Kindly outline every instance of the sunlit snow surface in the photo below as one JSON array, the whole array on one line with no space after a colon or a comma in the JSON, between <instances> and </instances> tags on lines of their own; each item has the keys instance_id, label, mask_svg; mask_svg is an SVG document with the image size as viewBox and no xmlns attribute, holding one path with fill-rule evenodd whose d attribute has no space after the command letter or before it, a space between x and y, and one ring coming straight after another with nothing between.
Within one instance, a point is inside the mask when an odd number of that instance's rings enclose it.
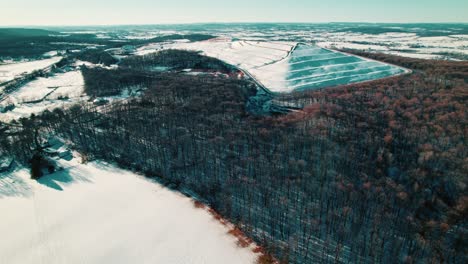
<instances>
[{"instance_id":1,"label":"sunlit snow surface","mask_svg":"<svg viewBox=\"0 0 468 264\"><path fill-rule=\"evenodd\" d=\"M40 77L33 81L28 83L9 95L12 102L19 103L43 99L55 99L61 96L74 97L80 96L83 92L84 82L81 72L77 70L78 71L74 71L63 73L58 73L48 78Z\"/></svg>"},{"instance_id":2,"label":"sunlit snow surface","mask_svg":"<svg viewBox=\"0 0 468 264\"><path fill-rule=\"evenodd\" d=\"M34 71L46 68L60 61L63 57L55 57L51 58L26 62L12 63L0 65L0 83L9 81L14 79L24 73L30 73Z\"/></svg>"},{"instance_id":3,"label":"sunlit snow surface","mask_svg":"<svg viewBox=\"0 0 468 264\"><path fill-rule=\"evenodd\" d=\"M57 264L97 264L108 263L117 264L140 263L194 264L246 264L255 262L256 255L248 248L237 247L235 238L227 234L229 230L214 219L206 210L195 208L192 201L184 196L134 174L103 163L80 164L73 161L60 163L66 170L45 177L37 182L29 179L29 171L21 170L7 174L0 174L0 235L0 263L17 264L34 264L38 263Z\"/></svg>"},{"instance_id":4,"label":"sunlit snow surface","mask_svg":"<svg viewBox=\"0 0 468 264\"><path fill-rule=\"evenodd\" d=\"M387 77L404 73L406 71L399 67L339 52L326 49L311 45L298 45L289 57L277 63L254 69L251 70L252 74L266 86L270 90L276 92L287 92L303 90L310 90L373 80Z\"/></svg>"},{"instance_id":5,"label":"sunlit snow surface","mask_svg":"<svg viewBox=\"0 0 468 264\"><path fill-rule=\"evenodd\" d=\"M289 92L301 90L310 90L383 78L404 73L405 69L391 65L327 49L312 45L298 44L293 42L233 41L222 39L190 43L179 43L156 46L152 45L141 48L137 53L141 55L163 49L180 49L202 51L205 55L217 58L240 68L248 73L272 92Z\"/></svg>"},{"instance_id":6,"label":"sunlit snow surface","mask_svg":"<svg viewBox=\"0 0 468 264\"><path fill-rule=\"evenodd\" d=\"M63 108L78 102L84 96L84 80L80 70L63 73L57 73L49 78L40 77L28 83L7 96L0 103L0 107L5 107L9 105L14 105L15 108L5 113L0 114L0 121L9 121L23 117L28 117L32 114L38 114L46 110L52 110L55 108Z\"/></svg>"}]
</instances>

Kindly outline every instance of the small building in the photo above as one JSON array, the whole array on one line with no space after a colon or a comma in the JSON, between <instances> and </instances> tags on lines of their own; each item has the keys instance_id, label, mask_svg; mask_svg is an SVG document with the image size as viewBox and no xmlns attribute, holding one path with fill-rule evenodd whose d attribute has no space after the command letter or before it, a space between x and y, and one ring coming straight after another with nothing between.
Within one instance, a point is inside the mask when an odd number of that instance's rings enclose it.
<instances>
[{"instance_id":1,"label":"small building","mask_svg":"<svg viewBox=\"0 0 468 264\"><path fill-rule=\"evenodd\" d=\"M43 150L46 155L50 157L56 157L69 160L73 157L71 150L61 141L54 137L50 137L52 138L49 138L46 144L46 146Z\"/></svg>"}]
</instances>

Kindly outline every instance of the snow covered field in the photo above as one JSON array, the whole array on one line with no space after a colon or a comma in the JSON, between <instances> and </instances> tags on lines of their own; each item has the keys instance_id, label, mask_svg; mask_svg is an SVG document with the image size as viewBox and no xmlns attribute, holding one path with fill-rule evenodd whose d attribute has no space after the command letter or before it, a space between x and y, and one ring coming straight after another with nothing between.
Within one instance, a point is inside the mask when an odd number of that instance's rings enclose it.
<instances>
[{"instance_id":1,"label":"snow covered field","mask_svg":"<svg viewBox=\"0 0 468 264\"><path fill-rule=\"evenodd\" d=\"M458 56L468 56L468 35L455 35L427 37L421 37L414 33L401 33L393 32L378 34L369 34L346 32L306 32L302 33L295 33L298 35L286 36L278 35L270 39L276 41L279 39L290 39L300 38L301 42L314 43L320 47L341 49L344 48L387 53L407 57L426 59L445 59L456 60ZM246 36L246 39L265 40L269 38L264 39L256 37L252 38Z\"/></svg>"},{"instance_id":2,"label":"snow covered field","mask_svg":"<svg viewBox=\"0 0 468 264\"><path fill-rule=\"evenodd\" d=\"M27 84L9 95L10 100L15 104L25 102L39 100L47 96L45 99L55 99L60 96L75 97L79 97L83 92L84 82L83 77L80 71L73 71L69 72L55 74L54 76L47 78L41 77Z\"/></svg>"},{"instance_id":3,"label":"snow covered field","mask_svg":"<svg viewBox=\"0 0 468 264\"><path fill-rule=\"evenodd\" d=\"M241 248L236 245L236 239L226 233L230 230L214 219L206 210L195 208L190 199L130 172L119 169L107 164L95 162L84 165L73 160L60 162L66 170L44 177L38 182L29 179L29 171L22 169L9 174L0 175L0 211L3 212L0 218L0 263L17 264L39 263L56 264L108 263L117 264L140 263L203 264L241 264L254 263L257 256L248 248Z\"/></svg>"},{"instance_id":4,"label":"snow covered field","mask_svg":"<svg viewBox=\"0 0 468 264\"><path fill-rule=\"evenodd\" d=\"M311 90L321 88L373 80L404 73L404 69L376 61L370 60L347 54L326 49L311 45L299 45L288 58L277 63L258 68L252 69L251 73L267 87L274 92L289 92L297 90Z\"/></svg>"},{"instance_id":5,"label":"snow covered field","mask_svg":"<svg viewBox=\"0 0 468 264\"><path fill-rule=\"evenodd\" d=\"M61 32L65 34L84 32L91 34L96 34L98 38L110 38L117 40L147 39L174 34L208 34L225 38L254 42L258 41L277 42L297 42L313 44L328 48L350 48L371 51L375 51L417 58L434 59L465 60L468 55L468 39L466 24L425 25L417 24L401 24L397 25L381 24L357 23L303 24L243 24L174 25L170 26L149 25L144 27L115 29L97 28L90 30L74 32Z\"/></svg>"},{"instance_id":6,"label":"snow covered field","mask_svg":"<svg viewBox=\"0 0 468 264\"><path fill-rule=\"evenodd\" d=\"M162 49L176 49L202 51L206 56L214 57L241 68L245 70L270 64L285 58L295 45L293 42L267 42L245 41L232 41L229 39L223 39L219 41L215 40L185 43L183 42L163 44L151 44L143 47L137 51L136 55L142 55L158 51Z\"/></svg>"},{"instance_id":7,"label":"snow covered field","mask_svg":"<svg viewBox=\"0 0 468 264\"><path fill-rule=\"evenodd\" d=\"M446 55L451 53L463 55L468 55L468 36L462 35L457 36L425 37L420 37L413 33L387 33L375 35L369 34L358 34L358 33L344 34L330 33L314 39L319 46L331 48L344 48L384 52L390 54L415 58L430 59L443 59Z\"/></svg>"},{"instance_id":8,"label":"snow covered field","mask_svg":"<svg viewBox=\"0 0 468 264\"><path fill-rule=\"evenodd\" d=\"M156 51L162 48L167 48L201 51L208 56L214 57L236 66L249 73L258 81L273 92L288 92L299 90L316 89L326 87L372 80L383 78L403 73L404 69L394 66L326 49L313 45L299 45L295 48L298 43L290 42L232 41L228 39L205 41L200 42L167 44L162 47L150 45L139 50L140 54L146 54L151 50Z\"/></svg>"},{"instance_id":9,"label":"snow covered field","mask_svg":"<svg viewBox=\"0 0 468 264\"><path fill-rule=\"evenodd\" d=\"M0 83L5 82L12 80L16 78L20 75L24 73L30 73L34 71L46 68L60 61L63 57L53 57L47 59L25 62L15 63L0 65Z\"/></svg>"},{"instance_id":10,"label":"snow covered field","mask_svg":"<svg viewBox=\"0 0 468 264\"><path fill-rule=\"evenodd\" d=\"M84 81L81 73L79 70L63 73L58 73L51 77L47 78L42 77L30 82L16 91L12 93L4 100L0 103L0 107L5 107L9 105L15 105L14 109L5 113L0 114L0 121L8 121L22 117L27 117L33 113L37 114L47 109L51 110L55 108L62 108L68 105L75 103L80 100L84 93Z\"/></svg>"}]
</instances>

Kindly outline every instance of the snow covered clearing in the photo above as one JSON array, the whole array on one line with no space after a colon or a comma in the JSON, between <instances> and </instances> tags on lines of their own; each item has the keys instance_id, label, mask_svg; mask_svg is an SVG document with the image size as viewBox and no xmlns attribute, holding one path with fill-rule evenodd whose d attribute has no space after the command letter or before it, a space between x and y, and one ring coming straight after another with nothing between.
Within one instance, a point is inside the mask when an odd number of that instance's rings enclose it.
<instances>
[{"instance_id":1,"label":"snow covered clearing","mask_svg":"<svg viewBox=\"0 0 468 264\"><path fill-rule=\"evenodd\" d=\"M373 51L386 53L403 51L400 56L415 57L415 54L420 54L439 55L435 53L442 52L452 54L468 54L468 35L464 34L456 34L445 36L421 36L413 32L389 32L378 34L368 34L350 31L346 32L342 31L335 32L327 29L294 30L290 29L278 30L265 29L263 33L256 30L244 30L241 28L234 28L221 33L222 36L228 36L240 39L254 41L294 41L308 43L314 43L319 46L329 48L346 48ZM445 55L443 59L456 59L456 56ZM399 31L402 28L394 27L395 31ZM424 56L419 57L424 59Z\"/></svg>"},{"instance_id":2,"label":"snow covered clearing","mask_svg":"<svg viewBox=\"0 0 468 264\"><path fill-rule=\"evenodd\" d=\"M19 119L23 117L26 118L31 116L31 114L38 114L43 112L46 110L52 111L54 109L58 108L63 109L72 105L80 101L79 100L67 99L65 100L45 100L41 102L37 103L25 103L15 107L14 109L5 113L0 113L0 121L4 122L8 122Z\"/></svg>"},{"instance_id":3,"label":"snow covered clearing","mask_svg":"<svg viewBox=\"0 0 468 264\"><path fill-rule=\"evenodd\" d=\"M169 45L164 45L165 50L170 48L202 51L205 55L214 57L236 66L249 73L259 82L273 92L291 92L295 90L306 90L359 82L373 80L403 73L405 69L339 52L329 50L312 45L305 45L292 42L267 42L245 41L216 41L212 40L192 43L181 43Z\"/></svg>"},{"instance_id":4,"label":"snow covered clearing","mask_svg":"<svg viewBox=\"0 0 468 264\"><path fill-rule=\"evenodd\" d=\"M85 66L89 68L94 68L98 67L108 69L114 69L118 68L118 65L112 64L114 65L107 66L103 64L97 64L86 61L76 60L75 62L71 64L71 66L76 67Z\"/></svg>"},{"instance_id":5,"label":"snow covered clearing","mask_svg":"<svg viewBox=\"0 0 468 264\"><path fill-rule=\"evenodd\" d=\"M84 94L84 80L81 71L70 71L72 72L58 73L51 77L47 78L41 77L27 84L11 94L4 100L0 103L0 107L6 107L9 105L13 105L16 107L10 111L0 114L0 121L9 121L23 117L27 117L34 113L35 114L45 111L46 109L51 110L55 108L61 108L87 98L81 98Z\"/></svg>"},{"instance_id":6,"label":"snow covered clearing","mask_svg":"<svg viewBox=\"0 0 468 264\"><path fill-rule=\"evenodd\" d=\"M394 52L400 52L399 55L402 56L427 59L442 58L436 57L437 53L468 54L468 36L464 35L459 35L435 37L421 37L413 33L386 33L374 35L372 34L348 33L327 33L310 40L316 42L318 46L330 48L345 48L383 52L390 54L397 54ZM424 56L426 55L434 55L432 56ZM416 55L421 53L421 56Z\"/></svg>"},{"instance_id":7,"label":"snow covered clearing","mask_svg":"<svg viewBox=\"0 0 468 264\"><path fill-rule=\"evenodd\" d=\"M83 92L84 82L83 77L80 71L73 71L69 72L55 74L54 76L47 78L41 77L25 85L18 90L8 95L11 102L15 104L25 102L40 100L47 96L47 98L56 98L60 96L75 97L79 97Z\"/></svg>"},{"instance_id":8,"label":"snow covered clearing","mask_svg":"<svg viewBox=\"0 0 468 264\"><path fill-rule=\"evenodd\" d=\"M63 57L54 57L48 59L25 62L15 63L0 65L0 83L10 81L16 78L20 75L24 73L30 73L36 70L40 70L48 67L60 61Z\"/></svg>"},{"instance_id":9,"label":"snow covered clearing","mask_svg":"<svg viewBox=\"0 0 468 264\"><path fill-rule=\"evenodd\" d=\"M318 45L322 47L329 48L343 49L344 48L348 49L367 50L379 51L382 52L387 51L390 49L387 47L382 45L362 44L353 43L345 42L320 42Z\"/></svg>"},{"instance_id":10,"label":"snow covered clearing","mask_svg":"<svg viewBox=\"0 0 468 264\"><path fill-rule=\"evenodd\" d=\"M195 207L191 199L163 187L131 172L119 169L104 163L96 162L81 164L75 160L59 162L64 170L51 175L45 176L38 181L30 180L28 170L20 169L8 174L0 175L0 211L5 212L0 219L0 232L3 238L0 242L0 263L19 264L38 263L57 264L105 263L120 264L134 263L209 264L235 264L254 263L257 256L250 247L241 248L236 245L236 238L228 234L229 228L222 225L206 211Z\"/></svg>"},{"instance_id":11,"label":"snow covered clearing","mask_svg":"<svg viewBox=\"0 0 468 264\"><path fill-rule=\"evenodd\" d=\"M248 70L255 67L259 67L276 62L285 58L295 45L293 42L265 42L243 41L233 41L227 40L219 41L215 40L212 40L188 43L183 43L151 44L138 50L137 55L143 55L149 53L158 51L162 49L176 49L202 51L206 56L214 57L241 68L245 70Z\"/></svg>"},{"instance_id":12,"label":"snow covered clearing","mask_svg":"<svg viewBox=\"0 0 468 264\"><path fill-rule=\"evenodd\" d=\"M308 90L373 80L387 77L404 73L406 70L402 68L340 52L324 49L316 46L308 45L299 45L287 59L278 63L278 65L272 65L253 71L253 75L257 76L258 80L263 80L265 86L276 92L288 92L296 90ZM286 75L284 75L284 68L288 69Z\"/></svg>"},{"instance_id":13,"label":"snow covered clearing","mask_svg":"<svg viewBox=\"0 0 468 264\"><path fill-rule=\"evenodd\" d=\"M140 56L150 54L161 50L165 48L163 47L168 44L170 45L173 43L168 43L164 42L166 43L154 43L146 45L137 49L137 50L135 53L135 55L139 55Z\"/></svg>"},{"instance_id":14,"label":"snow covered clearing","mask_svg":"<svg viewBox=\"0 0 468 264\"><path fill-rule=\"evenodd\" d=\"M420 59L425 59L429 60L433 59L437 60L438 59L442 59L442 56L440 55L431 54L421 53L400 52L394 51L390 51L392 52L386 52L389 54L404 57Z\"/></svg>"},{"instance_id":15,"label":"snow covered clearing","mask_svg":"<svg viewBox=\"0 0 468 264\"><path fill-rule=\"evenodd\" d=\"M59 54L59 51L50 51L45 53L44 52L43 57L50 58L56 56L60 55Z\"/></svg>"}]
</instances>

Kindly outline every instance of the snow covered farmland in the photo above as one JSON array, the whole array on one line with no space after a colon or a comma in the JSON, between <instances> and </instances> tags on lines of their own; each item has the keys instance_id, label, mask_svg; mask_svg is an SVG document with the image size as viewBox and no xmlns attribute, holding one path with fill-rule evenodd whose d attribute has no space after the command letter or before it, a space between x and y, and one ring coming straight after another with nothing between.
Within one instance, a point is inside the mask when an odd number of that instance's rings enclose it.
<instances>
[{"instance_id":1,"label":"snow covered farmland","mask_svg":"<svg viewBox=\"0 0 468 264\"><path fill-rule=\"evenodd\" d=\"M10 81L18 77L22 74L26 73L30 73L36 70L40 70L48 67L60 61L63 57L54 57L46 59L26 62L14 63L0 65L0 83Z\"/></svg>"},{"instance_id":2,"label":"snow covered farmland","mask_svg":"<svg viewBox=\"0 0 468 264\"><path fill-rule=\"evenodd\" d=\"M14 105L14 108L10 111L0 114L0 121L8 121L22 117L27 117L33 113L37 114L47 109L51 110L52 108L62 107L66 104L71 104L77 102L84 93L84 82L83 77L80 71L70 71L72 72L58 73L51 77L47 78L42 77L30 82L24 86L10 94L0 102L0 107L6 107L10 105Z\"/></svg>"},{"instance_id":3,"label":"snow covered farmland","mask_svg":"<svg viewBox=\"0 0 468 264\"><path fill-rule=\"evenodd\" d=\"M240 39L254 41L292 41L308 43L314 43L321 47L339 49L344 48L386 53L407 57L427 59L465 60L468 53L468 36L461 31L457 31L457 28L445 28L443 32L439 31L428 34L427 29L419 28L407 25L398 27L387 28L380 34L365 33L360 31L359 27L355 28L344 25L338 26L334 29L330 28L330 25L290 25L286 28L273 26L267 27L251 28L247 30L243 27L236 27L222 30L221 35L228 36Z\"/></svg>"},{"instance_id":4,"label":"snow covered farmland","mask_svg":"<svg viewBox=\"0 0 468 264\"><path fill-rule=\"evenodd\" d=\"M164 48L184 49L202 51L205 55L217 58L236 66L248 73L272 92L289 92L300 90L316 89L326 87L379 79L403 73L404 69L383 63L366 59L351 55L318 47L313 45L305 45L292 42L268 42L246 41L233 41L221 39L217 41L206 41L191 43L180 43L169 45L164 45ZM149 49L141 49L141 53L147 53Z\"/></svg>"},{"instance_id":5,"label":"snow covered farmland","mask_svg":"<svg viewBox=\"0 0 468 264\"><path fill-rule=\"evenodd\" d=\"M402 68L340 52L330 50L311 45L298 45L289 57L276 63L257 68L251 69L251 73L267 87L274 92L286 92L302 90L311 90L321 88L379 79L399 74L406 72Z\"/></svg>"},{"instance_id":6,"label":"snow covered farmland","mask_svg":"<svg viewBox=\"0 0 468 264\"><path fill-rule=\"evenodd\" d=\"M452 59L454 53L463 56L468 55L468 35L432 36L434 37L421 37L414 33L385 33L376 35L353 33L345 32L347 33L326 33L314 36L311 40L316 42L318 46L333 48L345 48L370 51L374 51L401 56L408 57L426 59L444 59L445 57Z\"/></svg>"},{"instance_id":7,"label":"snow covered farmland","mask_svg":"<svg viewBox=\"0 0 468 264\"><path fill-rule=\"evenodd\" d=\"M80 71L73 71L69 72L55 74L54 76L47 78L41 77L27 84L9 95L9 99L14 103L25 103L50 98L56 99L56 98L61 96L74 97L80 96L83 92L83 88L84 84L83 77Z\"/></svg>"},{"instance_id":8,"label":"snow covered farmland","mask_svg":"<svg viewBox=\"0 0 468 264\"><path fill-rule=\"evenodd\" d=\"M64 171L42 177L38 182L29 179L29 170L21 169L9 174L0 175L0 211L5 212L0 219L0 232L3 238L0 242L0 263L18 264L39 263L60 264L97 263L178 263L235 264L254 263L257 255L253 253L250 247L241 248L236 245L236 239L228 234L229 228L222 225L205 210L195 207L192 200L132 173L98 162L83 164L73 161L61 161Z\"/></svg>"},{"instance_id":9,"label":"snow covered farmland","mask_svg":"<svg viewBox=\"0 0 468 264\"><path fill-rule=\"evenodd\" d=\"M239 67L245 70L248 70L255 67L259 67L276 62L285 58L294 47L296 43L290 42L265 42L243 41L232 41L228 38L221 39L217 39L197 42L182 42L162 44L151 44L143 47L137 51L137 55L143 55L149 53L158 51L162 49L177 49L201 51L208 56L220 59L228 63Z\"/></svg>"}]
</instances>

